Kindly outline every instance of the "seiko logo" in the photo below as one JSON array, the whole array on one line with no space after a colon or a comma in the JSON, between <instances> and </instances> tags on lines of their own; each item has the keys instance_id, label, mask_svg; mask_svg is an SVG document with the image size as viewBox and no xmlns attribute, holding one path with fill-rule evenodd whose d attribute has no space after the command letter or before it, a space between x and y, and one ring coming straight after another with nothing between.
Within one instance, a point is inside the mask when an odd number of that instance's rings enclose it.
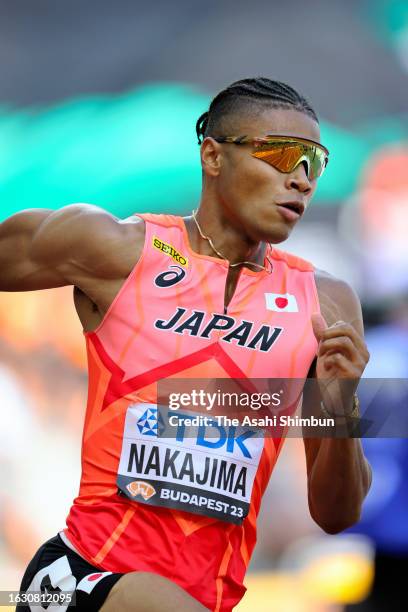
<instances>
[{"instance_id":1,"label":"seiko logo","mask_svg":"<svg viewBox=\"0 0 408 612\"><path fill-rule=\"evenodd\" d=\"M175 261L179 264L185 267L188 267L188 259L179 252L171 245L164 242L155 236L153 238L153 246L158 250L164 253L169 256Z\"/></svg>"},{"instance_id":2,"label":"seiko logo","mask_svg":"<svg viewBox=\"0 0 408 612\"><path fill-rule=\"evenodd\" d=\"M210 339L215 333L217 336L220 331L229 332L218 338L227 343L235 342L237 345L256 350L267 352L277 340L284 328L279 327L272 327L266 324L255 326L254 322L244 320L240 321L228 315L212 314L209 320L205 320L206 316L205 312L197 310L188 313L185 308L179 307L169 320L157 319L154 324L156 328L163 330L168 330L178 334L187 334L206 339Z\"/></svg>"}]
</instances>

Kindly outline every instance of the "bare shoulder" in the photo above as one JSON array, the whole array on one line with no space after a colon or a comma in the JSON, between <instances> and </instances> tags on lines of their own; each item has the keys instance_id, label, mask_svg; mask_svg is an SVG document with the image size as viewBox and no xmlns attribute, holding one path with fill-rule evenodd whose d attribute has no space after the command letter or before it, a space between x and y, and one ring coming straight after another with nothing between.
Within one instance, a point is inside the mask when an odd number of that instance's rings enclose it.
<instances>
[{"instance_id":1,"label":"bare shoulder","mask_svg":"<svg viewBox=\"0 0 408 612\"><path fill-rule=\"evenodd\" d=\"M315 269L315 280L322 314L329 326L339 320L351 323L358 331L363 332L363 327L361 305L359 297L353 288L345 281L323 270Z\"/></svg>"},{"instance_id":2,"label":"bare shoulder","mask_svg":"<svg viewBox=\"0 0 408 612\"><path fill-rule=\"evenodd\" d=\"M32 246L32 255L35 259L44 261L52 255L56 264L72 277L72 281L75 285L76 276L88 273L99 278L113 278L126 277L140 256L143 247L145 230L143 220L136 216L131 216L125 219L121 219L96 205L80 203L70 205L55 211L47 217L38 229L33 239Z\"/></svg>"}]
</instances>

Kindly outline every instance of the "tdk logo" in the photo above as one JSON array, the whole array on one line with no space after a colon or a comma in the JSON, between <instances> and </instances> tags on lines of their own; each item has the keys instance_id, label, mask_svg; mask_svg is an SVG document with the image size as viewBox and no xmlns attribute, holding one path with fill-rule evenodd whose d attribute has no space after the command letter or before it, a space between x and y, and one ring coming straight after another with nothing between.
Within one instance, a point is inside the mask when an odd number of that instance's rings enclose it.
<instances>
[{"instance_id":1,"label":"tdk logo","mask_svg":"<svg viewBox=\"0 0 408 612\"><path fill-rule=\"evenodd\" d=\"M237 427L233 426L224 427L218 424L216 420L208 417L206 421L208 425L200 425L197 429L196 440L196 445L211 449L219 449L225 446L228 453L234 453L238 446L244 457L251 459L252 456L244 442L255 435L255 431L248 430L240 434L237 434ZM183 422L183 419L191 419L191 415L178 413L178 421L176 435L177 442L183 442L185 437L191 439L191 434L188 430L186 435L186 427Z\"/></svg>"}]
</instances>

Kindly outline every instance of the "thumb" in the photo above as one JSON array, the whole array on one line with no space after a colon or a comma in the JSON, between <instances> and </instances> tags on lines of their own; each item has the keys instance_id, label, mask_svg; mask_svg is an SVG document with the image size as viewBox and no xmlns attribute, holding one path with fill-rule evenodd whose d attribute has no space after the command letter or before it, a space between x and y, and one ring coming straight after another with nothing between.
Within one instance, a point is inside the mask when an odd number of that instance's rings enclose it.
<instances>
[{"instance_id":1,"label":"thumb","mask_svg":"<svg viewBox=\"0 0 408 612\"><path fill-rule=\"evenodd\" d=\"M319 313L313 313L311 317L311 322L314 334L317 340L320 341L321 339L322 333L328 326L323 316Z\"/></svg>"}]
</instances>

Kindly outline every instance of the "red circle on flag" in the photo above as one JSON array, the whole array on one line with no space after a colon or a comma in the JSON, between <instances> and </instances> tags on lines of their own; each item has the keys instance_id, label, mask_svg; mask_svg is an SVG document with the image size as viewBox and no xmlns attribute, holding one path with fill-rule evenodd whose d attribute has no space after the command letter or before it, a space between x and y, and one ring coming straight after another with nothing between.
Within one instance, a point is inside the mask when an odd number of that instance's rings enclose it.
<instances>
[{"instance_id":1,"label":"red circle on flag","mask_svg":"<svg viewBox=\"0 0 408 612\"><path fill-rule=\"evenodd\" d=\"M288 299L283 297L279 297L275 299L275 303L278 308L285 308L288 304Z\"/></svg>"},{"instance_id":2,"label":"red circle on flag","mask_svg":"<svg viewBox=\"0 0 408 612\"><path fill-rule=\"evenodd\" d=\"M88 581L93 581L99 578L104 574L101 573L98 573L88 576Z\"/></svg>"}]
</instances>

